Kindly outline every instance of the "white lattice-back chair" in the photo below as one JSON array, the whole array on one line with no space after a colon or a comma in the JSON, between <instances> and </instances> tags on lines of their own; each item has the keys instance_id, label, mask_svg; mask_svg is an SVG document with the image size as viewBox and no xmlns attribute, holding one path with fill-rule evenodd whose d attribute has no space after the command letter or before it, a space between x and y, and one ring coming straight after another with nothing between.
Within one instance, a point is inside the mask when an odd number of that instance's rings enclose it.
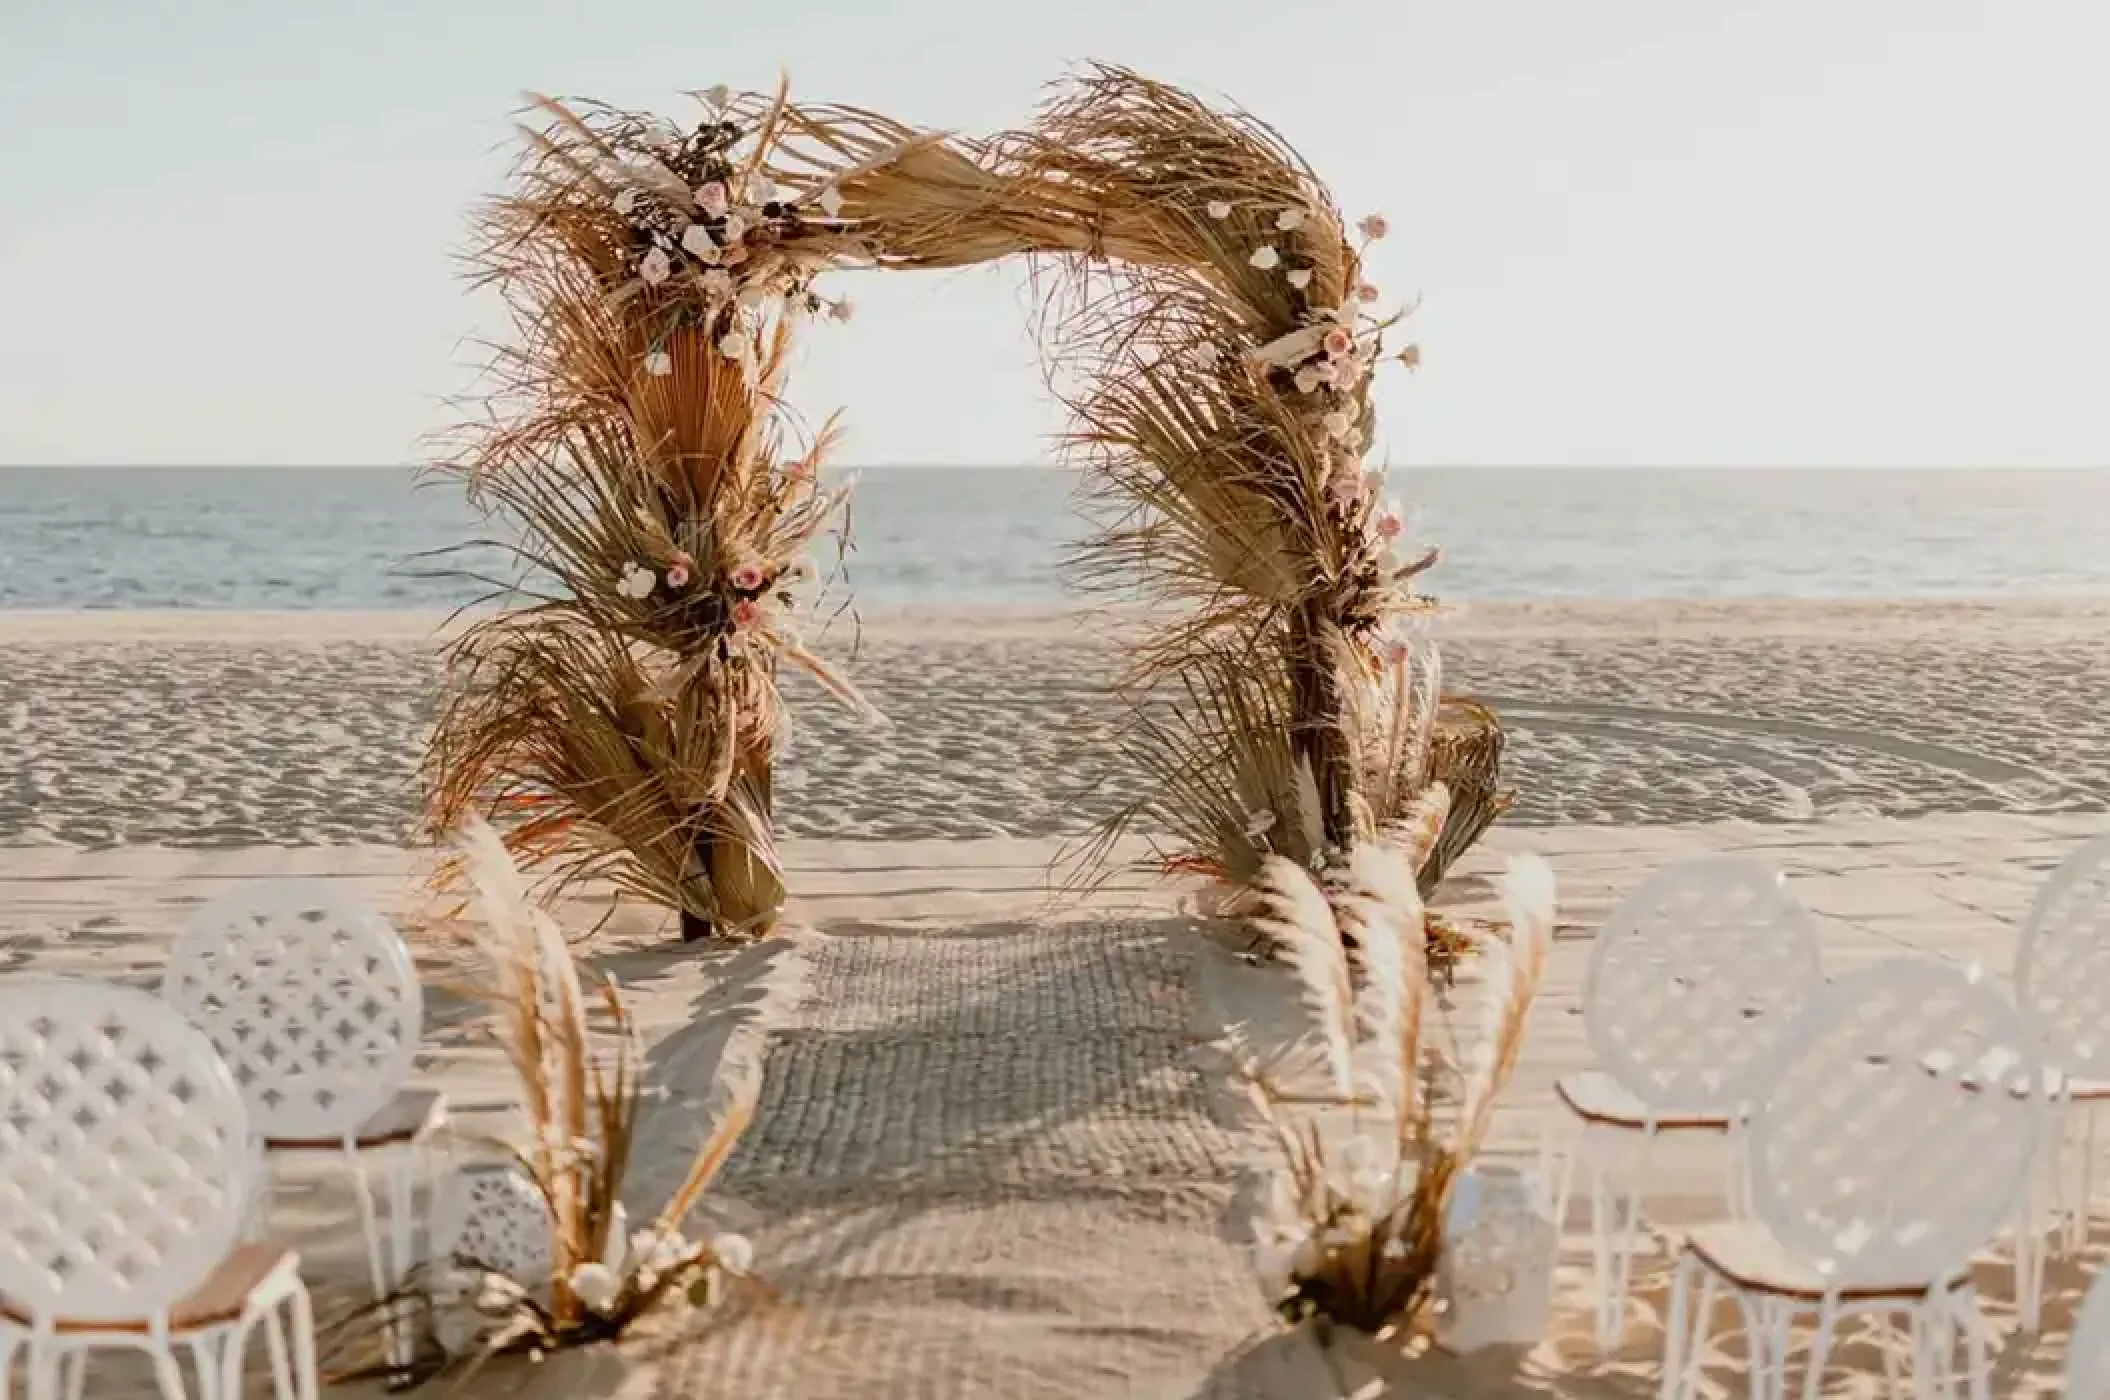
<instances>
[{"instance_id":1,"label":"white lattice-back chair","mask_svg":"<svg viewBox=\"0 0 2110 1400\"><path fill-rule=\"evenodd\" d=\"M1586 976L1582 1010L1595 1068L1559 1079L1555 1094L1567 1112L1565 1161L1554 1164L1556 1123L1548 1126L1546 1170L1557 1175L1556 1219L1564 1222L1578 1167L1587 1171L1598 1342L1613 1347L1623 1326L1641 1204L1641 1183L1654 1142L1668 1133L1728 1134L1748 1102L1754 1075L1765 1067L1785 1022L1803 1007L1822 981L1817 925L1790 895L1778 870L1738 856L1685 861L1658 872L1616 908L1595 940ZM1632 1184L1623 1194L1614 1181L1612 1158L1629 1154Z\"/></svg>"},{"instance_id":2,"label":"white lattice-back chair","mask_svg":"<svg viewBox=\"0 0 2110 1400\"><path fill-rule=\"evenodd\" d=\"M38 978L0 988L0 1394L16 1352L27 1349L31 1400L56 1400L67 1367L72 1395L82 1393L88 1351L121 1347L149 1354L163 1395L178 1400L186 1393L177 1348L194 1358L202 1395L236 1400L249 1334L263 1322L280 1400L315 1400L317 1385L312 1315L294 1252L238 1242L257 1166L243 1097L208 1039L173 1009L145 993L93 982Z\"/></svg>"},{"instance_id":3,"label":"white lattice-back chair","mask_svg":"<svg viewBox=\"0 0 2110 1400\"><path fill-rule=\"evenodd\" d=\"M1974 974L1928 959L1895 959L1855 972L1823 989L1776 1043L1775 1059L1741 1139L1752 1215L1692 1229L1680 1254L1666 1328L1664 1395L1672 1400L1693 1390L1718 1291L1737 1300L1747 1330L1755 1394L1785 1395L1788 1342L1797 1319L1814 1313L1804 1395L1816 1397L1840 1321L1849 1316L1908 1317L1916 1394L1952 1393L1957 1334L1965 1344L1968 1393L1981 1400L1989 1394L1989 1336L1969 1271L1971 1260L2012 1218L2047 1120L2041 1065L2020 1014L2004 994Z\"/></svg>"},{"instance_id":4,"label":"white lattice-back chair","mask_svg":"<svg viewBox=\"0 0 2110 1400\"><path fill-rule=\"evenodd\" d=\"M431 1182L436 1165L435 1140L446 1119L446 1104L440 1092L408 1086L423 1033L422 988L407 944L385 918L326 881L272 880L247 882L199 911L174 944L164 982L163 994L209 1036L240 1085L267 1158L326 1157L343 1161L354 1183L375 1293L386 1298L399 1290L417 1261L414 1198L419 1181ZM379 1210L365 1170L370 1162L384 1169L386 1210ZM408 1337L393 1340L400 1359L407 1359Z\"/></svg>"},{"instance_id":5,"label":"white lattice-back chair","mask_svg":"<svg viewBox=\"0 0 2110 1400\"><path fill-rule=\"evenodd\" d=\"M2078 1125L2078 1160L2067 1233L2067 1246L2077 1248L2086 1234L2096 1152L2096 1111L2110 1100L2110 834L2077 847L2045 880L2032 904L2019 936L2014 976L2017 1003L2039 1038L2057 1118L2046 1165L2061 1197L2068 1187L2056 1151ZM2033 1218L2018 1229L2016 1267L2023 1323L2034 1330L2038 1317L2045 1249Z\"/></svg>"}]
</instances>

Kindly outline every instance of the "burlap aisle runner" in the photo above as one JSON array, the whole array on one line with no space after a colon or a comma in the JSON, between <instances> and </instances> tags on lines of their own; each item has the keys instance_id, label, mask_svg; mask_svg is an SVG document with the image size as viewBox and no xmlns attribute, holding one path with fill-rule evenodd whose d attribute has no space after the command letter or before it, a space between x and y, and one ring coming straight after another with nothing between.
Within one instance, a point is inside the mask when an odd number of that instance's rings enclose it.
<instances>
[{"instance_id":1,"label":"burlap aisle runner","mask_svg":"<svg viewBox=\"0 0 2110 1400\"><path fill-rule=\"evenodd\" d=\"M693 1339L664 1369L662 1396L1051 1397L1180 1396L1236 1390L1211 1373L1268 1321L1245 1260L1224 1232L1236 1185L1235 1149L1192 1033L1196 959L1179 935L1130 923L1053 928L1001 925L932 932L808 935L801 950L802 996L774 1020L760 1111L723 1185L756 1212L758 1260L792 1303Z\"/></svg>"}]
</instances>

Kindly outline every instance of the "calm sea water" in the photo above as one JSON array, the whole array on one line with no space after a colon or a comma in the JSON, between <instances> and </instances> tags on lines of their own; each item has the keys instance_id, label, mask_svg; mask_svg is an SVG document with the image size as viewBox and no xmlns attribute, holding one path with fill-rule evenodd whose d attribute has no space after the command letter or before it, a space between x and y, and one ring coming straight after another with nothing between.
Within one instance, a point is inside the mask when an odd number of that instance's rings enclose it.
<instances>
[{"instance_id":1,"label":"calm sea water","mask_svg":"<svg viewBox=\"0 0 2110 1400\"><path fill-rule=\"evenodd\" d=\"M1423 469L1394 471L1397 493L1420 516L1420 534L1444 549L1433 590L1453 598L1915 597L2110 593L2110 471ZM402 609L447 606L465 600L461 585L419 575L414 556L471 538L481 528L457 496L392 469L0 469L0 608ZM863 603L1061 601L1060 555L1079 535L1067 472L1026 468L937 468L870 471L858 483L849 582Z\"/></svg>"}]
</instances>

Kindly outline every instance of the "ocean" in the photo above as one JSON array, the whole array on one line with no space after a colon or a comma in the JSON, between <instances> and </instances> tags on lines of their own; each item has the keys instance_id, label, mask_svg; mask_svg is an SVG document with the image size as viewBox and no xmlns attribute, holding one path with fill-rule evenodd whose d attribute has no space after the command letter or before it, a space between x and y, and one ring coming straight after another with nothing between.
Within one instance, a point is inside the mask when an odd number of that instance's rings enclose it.
<instances>
[{"instance_id":1,"label":"ocean","mask_svg":"<svg viewBox=\"0 0 2110 1400\"><path fill-rule=\"evenodd\" d=\"M1443 550L1430 590L1451 599L1911 598L2110 594L2110 471L1721 469L1394 469L1395 490L1425 540ZM475 591L430 573L430 553L486 532L455 492L398 469L0 468L0 609L433 609L465 602ZM856 490L848 586L862 604L1058 603L1066 598L1061 559L1083 530L1071 506L1072 476L1050 468L890 468L863 473Z\"/></svg>"}]
</instances>

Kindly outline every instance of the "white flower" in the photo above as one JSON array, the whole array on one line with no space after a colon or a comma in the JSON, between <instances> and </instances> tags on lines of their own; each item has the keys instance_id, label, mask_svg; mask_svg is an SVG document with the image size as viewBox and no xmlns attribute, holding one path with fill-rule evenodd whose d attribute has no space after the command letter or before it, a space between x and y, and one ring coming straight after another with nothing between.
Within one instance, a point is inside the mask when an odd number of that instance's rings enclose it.
<instances>
[{"instance_id":1,"label":"white flower","mask_svg":"<svg viewBox=\"0 0 2110 1400\"><path fill-rule=\"evenodd\" d=\"M1316 366L1308 365L1301 368L1295 373L1294 380L1295 387L1301 392L1309 394L1320 388L1321 380Z\"/></svg>"},{"instance_id":2,"label":"white flower","mask_svg":"<svg viewBox=\"0 0 2110 1400\"><path fill-rule=\"evenodd\" d=\"M618 214L627 217L635 211L639 197L639 190L627 187L618 191L613 198L612 203L613 207Z\"/></svg>"},{"instance_id":3,"label":"white flower","mask_svg":"<svg viewBox=\"0 0 2110 1400\"><path fill-rule=\"evenodd\" d=\"M1206 371L1215 369L1221 362L1221 352L1213 342L1203 342L1194 346L1190 353L1190 358L1195 367Z\"/></svg>"},{"instance_id":4,"label":"white flower","mask_svg":"<svg viewBox=\"0 0 2110 1400\"><path fill-rule=\"evenodd\" d=\"M704 274L701 280L703 290L708 298L715 301L722 300L732 295L734 290L734 282L730 273L721 268L714 268Z\"/></svg>"},{"instance_id":5,"label":"white flower","mask_svg":"<svg viewBox=\"0 0 2110 1400\"><path fill-rule=\"evenodd\" d=\"M728 332L718 340L717 348L725 358L737 361L743 360L747 352L748 344L747 339L737 329Z\"/></svg>"},{"instance_id":6,"label":"white flower","mask_svg":"<svg viewBox=\"0 0 2110 1400\"><path fill-rule=\"evenodd\" d=\"M1278 213L1274 227L1281 231L1294 231L1304 223L1305 215L1301 209L1293 208L1285 208Z\"/></svg>"},{"instance_id":7,"label":"white flower","mask_svg":"<svg viewBox=\"0 0 2110 1400\"><path fill-rule=\"evenodd\" d=\"M693 194L694 202L708 216L714 218L724 217L729 207L729 199L724 183L713 180L697 187Z\"/></svg>"},{"instance_id":8,"label":"white flower","mask_svg":"<svg viewBox=\"0 0 2110 1400\"><path fill-rule=\"evenodd\" d=\"M649 286L657 286L666 281L671 272L671 263L666 253L658 247L652 247L640 260L638 270L639 277Z\"/></svg>"},{"instance_id":9,"label":"white flower","mask_svg":"<svg viewBox=\"0 0 2110 1400\"><path fill-rule=\"evenodd\" d=\"M743 1235L729 1232L715 1236L710 1242L711 1250L722 1267L735 1274L746 1274L753 1265L753 1248L751 1242Z\"/></svg>"},{"instance_id":10,"label":"white flower","mask_svg":"<svg viewBox=\"0 0 2110 1400\"><path fill-rule=\"evenodd\" d=\"M819 206L825 215L831 219L839 216L844 202L840 191L832 185L821 190L817 198Z\"/></svg>"},{"instance_id":11,"label":"white flower","mask_svg":"<svg viewBox=\"0 0 2110 1400\"><path fill-rule=\"evenodd\" d=\"M726 84L717 84L699 94L706 104L716 109L721 109L727 106L731 99L731 90Z\"/></svg>"},{"instance_id":12,"label":"white flower","mask_svg":"<svg viewBox=\"0 0 2110 1400\"><path fill-rule=\"evenodd\" d=\"M631 1257L643 1271L658 1273L678 1262L689 1251L689 1244L678 1232L662 1231L649 1227L631 1236L630 1247Z\"/></svg>"},{"instance_id":13,"label":"white flower","mask_svg":"<svg viewBox=\"0 0 2110 1400\"><path fill-rule=\"evenodd\" d=\"M650 375L657 377L665 377L671 375L673 367L671 356L663 350L653 350L646 355L643 362L645 371Z\"/></svg>"},{"instance_id":14,"label":"white flower","mask_svg":"<svg viewBox=\"0 0 2110 1400\"><path fill-rule=\"evenodd\" d=\"M1256 269L1269 270L1279 265L1281 261L1278 251L1271 245L1262 245L1249 258L1250 265Z\"/></svg>"},{"instance_id":15,"label":"white flower","mask_svg":"<svg viewBox=\"0 0 2110 1400\"><path fill-rule=\"evenodd\" d=\"M1213 200L1206 207L1206 211L1211 219L1220 221L1228 219L1232 212L1232 206L1229 202L1221 200Z\"/></svg>"},{"instance_id":16,"label":"white flower","mask_svg":"<svg viewBox=\"0 0 2110 1400\"><path fill-rule=\"evenodd\" d=\"M693 256L706 263L715 263L719 256L718 246L705 224L692 224L684 231L681 241L682 247Z\"/></svg>"},{"instance_id":17,"label":"white flower","mask_svg":"<svg viewBox=\"0 0 2110 1400\"><path fill-rule=\"evenodd\" d=\"M1291 287L1301 290L1309 285L1312 279L1312 271L1307 268L1297 268L1289 271L1286 275L1286 279Z\"/></svg>"},{"instance_id":18,"label":"white flower","mask_svg":"<svg viewBox=\"0 0 2110 1400\"><path fill-rule=\"evenodd\" d=\"M635 600L641 600L649 596L656 585L656 575L642 564L632 562L627 564L615 590L620 596Z\"/></svg>"},{"instance_id":19,"label":"white flower","mask_svg":"<svg viewBox=\"0 0 2110 1400\"><path fill-rule=\"evenodd\" d=\"M736 213L727 213L724 220L724 236L728 243L738 242L747 230L748 224L742 216Z\"/></svg>"},{"instance_id":20,"label":"white flower","mask_svg":"<svg viewBox=\"0 0 2110 1400\"><path fill-rule=\"evenodd\" d=\"M1325 415L1322 421L1322 425L1328 434L1334 438L1345 441L1354 432L1355 422L1347 413L1336 410Z\"/></svg>"},{"instance_id":21,"label":"white flower","mask_svg":"<svg viewBox=\"0 0 2110 1400\"><path fill-rule=\"evenodd\" d=\"M841 298L829 304L828 313L829 317L838 322L848 323L853 317L855 309L853 303L847 298Z\"/></svg>"},{"instance_id":22,"label":"white flower","mask_svg":"<svg viewBox=\"0 0 2110 1400\"><path fill-rule=\"evenodd\" d=\"M620 1283L614 1271L601 1263L586 1263L574 1269L569 1280L571 1290L588 1309L597 1313L606 1313L614 1304L621 1290Z\"/></svg>"}]
</instances>

